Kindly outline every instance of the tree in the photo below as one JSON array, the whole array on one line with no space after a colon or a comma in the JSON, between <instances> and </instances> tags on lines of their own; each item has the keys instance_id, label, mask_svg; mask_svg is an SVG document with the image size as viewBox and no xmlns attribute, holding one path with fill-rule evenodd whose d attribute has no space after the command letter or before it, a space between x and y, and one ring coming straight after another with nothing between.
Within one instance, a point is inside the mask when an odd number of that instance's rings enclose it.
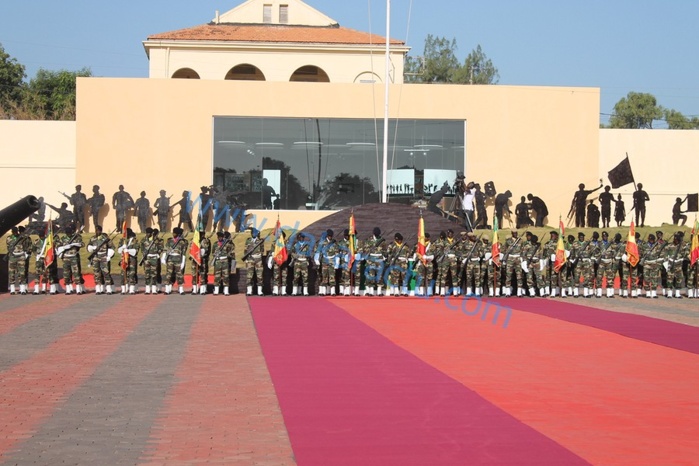
<instances>
[{"instance_id":1,"label":"tree","mask_svg":"<svg viewBox=\"0 0 699 466\"><path fill-rule=\"evenodd\" d=\"M653 120L657 120L662 119L664 110L661 106L657 105L656 99L652 94L644 93L629 92L626 97L617 102L614 107L614 114L610 120L610 128L641 129L645 128L652 129Z\"/></svg>"},{"instance_id":2,"label":"tree","mask_svg":"<svg viewBox=\"0 0 699 466\"><path fill-rule=\"evenodd\" d=\"M454 74L454 82L468 84L496 84L499 79L498 69L493 65L492 60L488 59L479 44L467 57L464 63Z\"/></svg>"},{"instance_id":3,"label":"tree","mask_svg":"<svg viewBox=\"0 0 699 466\"><path fill-rule=\"evenodd\" d=\"M42 115L43 119L56 120L74 120L76 107L76 77L89 77L93 75L88 67L75 72L66 70L51 71L40 68L35 77L29 83L25 97L25 105L36 115Z\"/></svg>"},{"instance_id":4,"label":"tree","mask_svg":"<svg viewBox=\"0 0 699 466\"><path fill-rule=\"evenodd\" d=\"M695 117L691 119L688 118L678 111L671 109L665 109L664 113L665 119L668 124L668 129L699 129L699 118Z\"/></svg>"},{"instance_id":5,"label":"tree","mask_svg":"<svg viewBox=\"0 0 699 466\"><path fill-rule=\"evenodd\" d=\"M0 117L4 118L13 116L12 109L20 105L24 85L23 81L26 76L25 67L9 55L0 44Z\"/></svg>"}]
</instances>

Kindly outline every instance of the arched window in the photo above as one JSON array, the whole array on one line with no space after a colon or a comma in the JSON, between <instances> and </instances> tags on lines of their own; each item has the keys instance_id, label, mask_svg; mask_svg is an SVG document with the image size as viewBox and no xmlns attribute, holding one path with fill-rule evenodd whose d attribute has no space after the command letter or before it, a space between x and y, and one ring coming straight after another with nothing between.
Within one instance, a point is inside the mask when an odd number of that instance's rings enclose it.
<instances>
[{"instance_id":1,"label":"arched window","mask_svg":"<svg viewBox=\"0 0 699 466\"><path fill-rule=\"evenodd\" d=\"M173 79L200 79L200 77L197 72L189 68L184 68L177 70L172 76Z\"/></svg>"},{"instance_id":2,"label":"arched window","mask_svg":"<svg viewBox=\"0 0 699 466\"><path fill-rule=\"evenodd\" d=\"M295 82L330 82L329 78L326 72L320 68L312 65L309 65L298 68L291 76L290 81Z\"/></svg>"},{"instance_id":3,"label":"arched window","mask_svg":"<svg viewBox=\"0 0 699 466\"><path fill-rule=\"evenodd\" d=\"M382 79L375 73L367 71L361 73L354 79L354 83L381 83Z\"/></svg>"},{"instance_id":4,"label":"arched window","mask_svg":"<svg viewBox=\"0 0 699 466\"><path fill-rule=\"evenodd\" d=\"M264 75L258 68L253 65L247 64L241 64L236 66L229 70L225 77L226 80L245 80L264 81L266 80Z\"/></svg>"}]
</instances>

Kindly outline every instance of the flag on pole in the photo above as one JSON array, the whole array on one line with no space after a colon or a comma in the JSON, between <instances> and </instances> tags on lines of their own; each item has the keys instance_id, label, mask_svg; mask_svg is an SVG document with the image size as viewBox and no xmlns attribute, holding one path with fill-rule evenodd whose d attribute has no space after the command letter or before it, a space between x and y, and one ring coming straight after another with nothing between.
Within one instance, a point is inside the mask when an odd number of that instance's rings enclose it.
<instances>
[{"instance_id":1,"label":"flag on pole","mask_svg":"<svg viewBox=\"0 0 699 466\"><path fill-rule=\"evenodd\" d=\"M695 223L692 230L692 238L690 256L690 265L693 266L699 257L699 222L695 218Z\"/></svg>"},{"instance_id":2,"label":"flag on pole","mask_svg":"<svg viewBox=\"0 0 699 466\"><path fill-rule=\"evenodd\" d=\"M425 229L424 220L421 213L420 215L418 226L418 233L417 237L418 241L417 246L417 252L419 256L424 256L426 252L426 248Z\"/></svg>"},{"instance_id":3,"label":"flag on pole","mask_svg":"<svg viewBox=\"0 0 699 466\"><path fill-rule=\"evenodd\" d=\"M500 245L498 235L498 222L497 218L494 219L493 232L492 249L491 253L493 262L496 266L500 266Z\"/></svg>"},{"instance_id":4,"label":"flag on pole","mask_svg":"<svg viewBox=\"0 0 699 466\"><path fill-rule=\"evenodd\" d=\"M556 273L558 273L565 264L567 260L565 255L564 234L564 224L559 216L559 232L556 250L555 257L554 265L553 266Z\"/></svg>"},{"instance_id":5,"label":"flag on pole","mask_svg":"<svg viewBox=\"0 0 699 466\"><path fill-rule=\"evenodd\" d=\"M356 229L354 216L351 210L349 221L349 246L348 244L349 251L349 255L348 266L350 270L353 265L355 259L356 249L356 234L355 236Z\"/></svg>"},{"instance_id":6,"label":"flag on pole","mask_svg":"<svg viewBox=\"0 0 699 466\"><path fill-rule=\"evenodd\" d=\"M288 253L286 247L284 236L283 237L279 216L275 228L275 241L273 257L275 262L280 266L286 261L288 257Z\"/></svg>"},{"instance_id":7,"label":"flag on pole","mask_svg":"<svg viewBox=\"0 0 699 466\"><path fill-rule=\"evenodd\" d=\"M639 255L638 246L636 242L635 233L635 226L633 220L630 225L629 232L628 236L625 250L628 257L627 261L631 266L635 267L639 261Z\"/></svg>"},{"instance_id":8,"label":"flag on pole","mask_svg":"<svg viewBox=\"0 0 699 466\"><path fill-rule=\"evenodd\" d=\"M615 189L630 183L634 183L634 179L631 168L629 159L627 154L625 159L621 162L614 168L608 172L608 177L611 183L611 187Z\"/></svg>"},{"instance_id":9,"label":"flag on pole","mask_svg":"<svg viewBox=\"0 0 699 466\"><path fill-rule=\"evenodd\" d=\"M200 230L201 229L197 228L194 233L194 234L190 248L189 254L197 265L201 266L201 239Z\"/></svg>"},{"instance_id":10,"label":"flag on pole","mask_svg":"<svg viewBox=\"0 0 699 466\"><path fill-rule=\"evenodd\" d=\"M127 251L127 244L128 238L127 227L127 223L124 219L122 227L122 245L124 246L124 250L122 258L121 265L122 270L126 271L128 269L129 259L129 255Z\"/></svg>"},{"instance_id":11,"label":"flag on pole","mask_svg":"<svg viewBox=\"0 0 699 466\"><path fill-rule=\"evenodd\" d=\"M44 241L41 254L44 256L44 263L45 267L49 267L53 263L55 259L55 251L53 239L52 222L50 216L47 227L47 235Z\"/></svg>"}]
</instances>

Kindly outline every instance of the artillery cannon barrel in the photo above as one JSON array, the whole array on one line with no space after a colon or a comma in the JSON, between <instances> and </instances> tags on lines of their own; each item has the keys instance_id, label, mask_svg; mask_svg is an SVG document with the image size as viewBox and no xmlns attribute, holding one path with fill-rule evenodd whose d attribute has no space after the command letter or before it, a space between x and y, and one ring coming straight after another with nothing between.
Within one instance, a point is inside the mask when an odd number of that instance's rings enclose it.
<instances>
[{"instance_id":1,"label":"artillery cannon barrel","mask_svg":"<svg viewBox=\"0 0 699 466\"><path fill-rule=\"evenodd\" d=\"M40 207L40 203L36 197L32 195L28 195L0 211L0 237L6 233L14 226L18 224L27 218L33 213L37 211Z\"/></svg>"}]
</instances>

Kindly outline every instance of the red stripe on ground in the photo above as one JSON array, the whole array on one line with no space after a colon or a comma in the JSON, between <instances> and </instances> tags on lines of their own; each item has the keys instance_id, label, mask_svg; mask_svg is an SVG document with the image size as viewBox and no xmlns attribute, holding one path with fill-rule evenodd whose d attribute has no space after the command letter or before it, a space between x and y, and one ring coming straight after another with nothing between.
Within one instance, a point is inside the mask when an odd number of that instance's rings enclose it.
<instances>
[{"instance_id":1,"label":"red stripe on ground","mask_svg":"<svg viewBox=\"0 0 699 466\"><path fill-rule=\"evenodd\" d=\"M0 312L0 335L8 333L17 327L30 321L53 313L67 308L73 303L69 300L65 299L61 296L42 299L40 302L33 299L25 305L6 311Z\"/></svg>"},{"instance_id":2,"label":"red stripe on ground","mask_svg":"<svg viewBox=\"0 0 699 466\"><path fill-rule=\"evenodd\" d=\"M529 312L588 326L668 347L699 354L699 328L665 320L645 316L609 311L588 306L569 301L556 301L552 305L550 300L539 298L531 299L495 298L488 301L504 306L516 306L518 310ZM584 303L590 303L588 298Z\"/></svg>"},{"instance_id":3,"label":"red stripe on ground","mask_svg":"<svg viewBox=\"0 0 699 466\"><path fill-rule=\"evenodd\" d=\"M268 366L273 379L296 458L300 465L448 465L483 464L579 464L581 459L496 407L469 389L408 353L326 300L315 298L249 298L253 315ZM385 301L354 300L366 308L373 307L372 313L387 312Z\"/></svg>"},{"instance_id":4,"label":"red stripe on ground","mask_svg":"<svg viewBox=\"0 0 699 466\"><path fill-rule=\"evenodd\" d=\"M463 313L457 300L449 301L452 310L442 302L383 298L379 300L334 300L335 303L418 357L471 388L512 415L591 462L597 464L643 464L694 463L699 456L699 405L696 401L699 382L699 357L693 354L628 338L609 332L525 312L515 311L507 328L484 321L476 311L475 300L471 300ZM540 305L556 306L558 302L541 300ZM508 304L517 304L520 300L509 300Z\"/></svg>"},{"instance_id":5,"label":"red stripe on ground","mask_svg":"<svg viewBox=\"0 0 699 466\"><path fill-rule=\"evenodd\" d=\"M45 418L49 416L69 395L89 377L103 360L115 350L128 335L157 305L162 300L153 298L147 300L131 300L127 306L122 303L115 305L99 315L82 324L33 357L0 373L0 458L21 441L31 435Z\"/></svg>"},{"instance_id":6,"label":"red stripe on ground","mask_svg":"<svg viewBox=\"0 0 699 466\"><path fill-rule=\"evenodd\" d=\"M230 298L209 295L202 300L199 317L193 327L185 356L176 373L177 384L167 398L162 414L151 431L151 448L144 457L144 461L155 464L192 464L200 462L226 464L294 464L293 455L274 390L244 297ZM233 299L240 305L230 309Z\"/></svg>"}]
</instances>

